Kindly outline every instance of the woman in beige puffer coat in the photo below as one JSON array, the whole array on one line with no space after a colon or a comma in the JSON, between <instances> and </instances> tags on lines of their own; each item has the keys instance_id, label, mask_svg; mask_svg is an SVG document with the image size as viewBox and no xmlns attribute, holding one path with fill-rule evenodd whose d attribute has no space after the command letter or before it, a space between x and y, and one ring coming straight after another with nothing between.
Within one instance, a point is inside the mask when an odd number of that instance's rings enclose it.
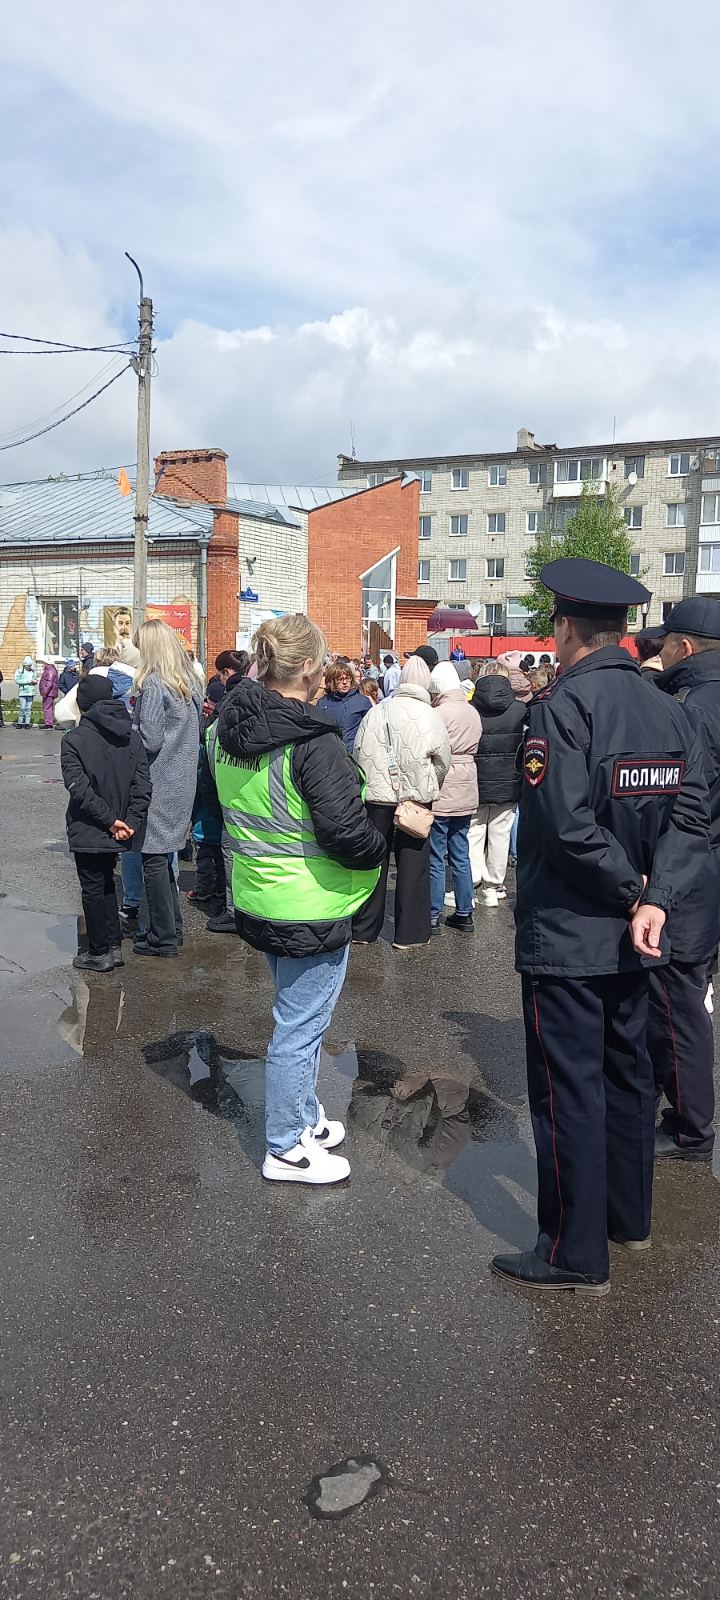
<instances>
[{"instance_id":1,"label":"woman in beige puffer coat","mask_svg":"<svg viewBox=\"0 0 720 1600\"><path fill-rule=\"evenodd\" d=\"M429 839L417 839L395 828L395 813L398 799L412 799L429 807L437 800L450 765L450 742L442 717L430 706L430 670L421 658L412 656L404 666L396 693L376 706L364 717L355 740L354 755L366 778L366 810L387 843L379 884L353 920L353 942L360 945L377 941L384 923L390 852L394 848L397 876L394 911L394 949L408 949L430 941L430 880ZM390 775L391 750L398 771L399 797Z\"/></svg>"},{"instance_id":2,"label":"woman in beige puffer coat","mask_svg":"<svg viewBox=\"0 0 720 1600\"><path fill-rule=\"evenodd\" d=\"M478 712L469 704L455 668L451 663L440 663L433 670L430 681L433 705L443 719L449 735L451 750L451 765L441 793L434 805L434 821L430 839L431 902L431 930L439 929L445 894L445 860L449 857L456 903L456 912L446 919L446 925L464 933L473 929L473 885L468 842L469 826L478 806L478 784L475 757L482 733L482 724Z\"/></svg>"}]
</instances>

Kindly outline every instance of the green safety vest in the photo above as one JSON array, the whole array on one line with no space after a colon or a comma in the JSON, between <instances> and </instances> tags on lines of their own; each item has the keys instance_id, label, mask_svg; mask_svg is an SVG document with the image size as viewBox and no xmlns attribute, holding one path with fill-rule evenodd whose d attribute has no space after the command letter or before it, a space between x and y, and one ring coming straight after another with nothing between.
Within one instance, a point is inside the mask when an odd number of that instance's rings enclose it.
<instances>
[{"instance_id":1,"label":"green safety vest","mask_svg":"<svg viewBox=\"0 0 720 1600\"><path fill-rule=\"evenodd\" d=\"M208 755L233 854L232 887L234 907L248 915L276 923L302 923L331 922L351 917L369 897L380 877L380 868L358 870L345 867L328 856L318 843L307 803L292 779L292 743L267 752L250 766L243 766L230 759L217 740L217 723L207 731Z\"/></svg>"}]
</instances>

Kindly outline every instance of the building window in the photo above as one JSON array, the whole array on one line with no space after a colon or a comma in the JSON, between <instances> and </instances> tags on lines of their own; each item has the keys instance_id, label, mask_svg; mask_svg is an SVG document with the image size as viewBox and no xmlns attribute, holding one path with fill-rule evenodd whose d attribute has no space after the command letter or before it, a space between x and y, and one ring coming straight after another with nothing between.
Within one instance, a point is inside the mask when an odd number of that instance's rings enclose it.
<instances>
[{"instance_id":1,"label":"building window","mask_svg":"<svg viewBox=\"0 0 720 1600\"><path fill-rule=\"evenodd\" d=\"M431 530L432 518L430 514L420 515L419 522L419 539L429 539L431 536Z\"/></svg>"},{"instance_id":2,"label":"building window","mask_svg":"<svg viewBox=\"0 0 720 1600\"><path fill-rule=\"evenodd\" d=\"M420 492L424 494L426 493L430 493L432 489L432 470L422 470L420 477Z\"/></svg>"},{"instance_id":3,"label":"building window","mask_svg":"<svg viewBox=\"0 0 720 1600\"><path fill-rule=\"evenodd\" d=\"M504 578L505 572L505 562L504 558L487 558L486 567L487 565L487 579L500 579Z\"/></svg>"},{"instance_id":4,"label":"building window","mask_svg":"<svg viewBox=\"0 0 720 1600\"><path fill-rule=\"evenodd\" d=\"M528 480L530 485L541 486L547 485L549 480L549 464L545 462L541 463L539 462L530 464L528 471Z\"/></svg>"},{"instance_id":5,"label":"building window","mask_svg":"<svg viewBox=\"0 0 720 1600\"><path fill-rule=\"evenodd\" d=\"M461 467L451 469L451 488L454 490L467 490L469 483L469 473L467 468Z\"/></svg>"},{"instance_id":6,"label":"building window","mask_svg":"<svg viewBox=\"0 0 720 1600\"><path fill-rule=\"evenodd\" d=\"M645 458L642 455L625 457L624 466L624 474L626 480L634 473L639 479L644 477Z\"/></svg>"},{"instance_id":7,"label":"building window","mask_svg":"<svg viewBox=\"0 0 720 1600\"><path fill-rule=\"evenodd\" d=\"M700 545L699 558L699 570L702 572L720 573L720 545L716 544Z\"/></svg>"},{"instance_id":8,"label":"building window","mask_svg":"<svg viewBox=\"0 0 720 1600\"><path fill-rule=\"evenodd\" d=\"M418 583L430 583L430 559L418 561Z\"/></svg>"},{"instance_id":9,"label":"building window","mask_svg":"<svg viewBox=\"0 0 720 1600\"><path fill-rule=\"evenodd\" d=\"M667 519L666 523L667 527L687 528L689 523L689 503L671 503L667 505Z\"/></svg>"},{"instance_id":10,"label":"building window","mask_svg":"<svg viewBox=\"0 0 720 1600\"><path fill-rule=\"evenodd\" d=\"M452 515L450 519L450 536L466 536L468 532L468 514L460 514L456 515Z\"/></svg>"},{"instance_id":11,"label":"building window","mask_svg":"<svg viewBox=\"0 0 720 1600\"><path fill-rule=\"evenodd\" d=\"M682 551L678 552L664 552L664 576L683 576L685 568L685 552Z\"/></svg>"},{"instance_id":12,"label":"building window","mask_svg":"<svg viewBox=\"0 0 720 1600\"><path fill-rule=\"evenodd\" d=\"M507 484L507 465L498 465L490 466L488 474L488 481L489 487L505 487Z\"/></svg>"},{"instance_id":13,"label":"building window","mask_svg":"<svg viewBox=\"0 0 720 1600\"><path fill-rule=\"evenodd\" d=\"M449 560L448 569L448 581L455 582L465 582L467 563L465 559Z\"/></svg>"},{"instance_id":14,"label":"building window","mask_svg":"<svg viewBox=\"0 0 720 1600\"><path fill-rule=\"evenodd\" d=\"M546 523L546 514L544 510L536 510L527 513L527 532L530 534L538 534L545 531Z\"/></svg>"},{"instance_id":15,"label":"building window","mask_svg":"<svg viewBox=\"0 0 720 1600\"><path fill-rule=\"evenodd\" d=\"M506 611L508 632L514 632L523 631L529 614L528 606L518 597L510 597L507 601Z\"/></svg>"},{"instance_id":16,"label":"building window","mask_svg":"<svg viewBox=\"0 0 720 1600\"><path fill-rule=\"evenodd\" d=\"M602 479L603 467L602 458L578 458L558 461L556 465L556 482L561 483L596 481Z\"/></svg>"},{"instance_id":17,"label":"building window","mask_svg":"<svg viewBox=\"0 0 720 1600\"><path fill-rule=\"evenodd\" d=\"M714 494L703 494L701 505L701 524L706 525L714 525L720 523L720 494Z\"/></svg>"},{"instance_id":18,"label":"building window","mask_svg":"<svg viewBox=\"0 0 720 1600\"><path fill-rule=\"evenodd\" d=\"M690 456L689 452L682 452L670 454L668 465L668 476L687 476L690 470Z\"/></svg>"},{"instance_id":19,"label":"building window","mask_svg":"<svg viewBox=\"0 0 720 1600\"><path fill-rule=\"evenodd\" d=\"M67 658L72 656L77 658L79 653L78 605L76 598L47 598L40 602L42 621L41 635L43 640L42 653L50 656Z\"/></svg>"},{"instance_id":20,"label":"building window","mask_svg":"<svg viewBox=\"0 0 720 1600\"><path fill-rule=\"evenodd\" d=\"M500 628L502 625L502 619L503 609L501 603L485 604L484 611L484 626L491 628Z\"/></svg>"},{"instance_id":21,"label":"building window","mask_svg":"<svg viewBox=\"0 0 720 1600\"><path fill-rule=\"evenodd\" d=\"M494 535L499 534L504 534L506 530L506 512L488 513L487 522L487 528L488 534Z\"/></svg>"},{"instance_id":22,"label":"building window","mask_svg":"<svg viewBox=\"0 0 720 1600\"><path fill-rule=\"evenodd\" d=\"M629 529L642 529L643 511L642 507L638 506L636 507L626 507L624 511L625 522Z\"/></svg>"},{"instance_id":23,"label":"building window","mask_svg":"<svg viewBox=\"0 0 720 1600\"><path fill-rule=\"evenodd\" d=\"M640 574L640 552L631 552L630 557L630 575L637 578Z\"/></svg>"},{"instance_id":24,"label":"building window","mask_svg":"<svg viewBox=\"0 0 720 1600\"><path fill-rule=\"evenodd\" d=\"M386 481L386 474L379 472L371 472L367 474L367 487L370 488L378 486Z\"/></svg>"}]
</instances>

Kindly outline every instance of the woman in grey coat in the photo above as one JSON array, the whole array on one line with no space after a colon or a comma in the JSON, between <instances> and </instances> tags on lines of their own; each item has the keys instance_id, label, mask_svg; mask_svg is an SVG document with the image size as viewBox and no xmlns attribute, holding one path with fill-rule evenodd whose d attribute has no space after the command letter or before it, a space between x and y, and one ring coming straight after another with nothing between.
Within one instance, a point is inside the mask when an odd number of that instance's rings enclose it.
<instances>
[{"instance_id":1,"label":"woman in grey coat","mask_svg":"<svg viewBox=\"0 0 720 1600\"><path fill-rule=\"evenodd\" d=\"M147 752L152 782L152 794L142 855L144 883L148 909L148 932L133 943L136 954L176 958L183 929L171 855L185 844L195 798L202 703L201 690L184 649L170 627L158 619L142 624L138 637L140 660L135 676L136 705L133 720Z\"/></svg>"}]
</instances>

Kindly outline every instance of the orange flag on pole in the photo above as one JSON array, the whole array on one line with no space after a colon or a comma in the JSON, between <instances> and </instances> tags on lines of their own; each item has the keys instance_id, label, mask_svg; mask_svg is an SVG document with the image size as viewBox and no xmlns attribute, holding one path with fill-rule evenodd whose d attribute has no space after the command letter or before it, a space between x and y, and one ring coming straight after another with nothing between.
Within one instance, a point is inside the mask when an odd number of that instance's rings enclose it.
<instances>
[{"instance_id":1,"label":"orange flag on pole","mask_svg":"<svg viewBox=\"0 0 720 1600\"><path fill-rule=\"evenodd\" d=\"M117 480L118 485L121 495L124 497L130 496L132 492L131 484L125 469L121 467Z\"/></svg>"}]
</instances>

